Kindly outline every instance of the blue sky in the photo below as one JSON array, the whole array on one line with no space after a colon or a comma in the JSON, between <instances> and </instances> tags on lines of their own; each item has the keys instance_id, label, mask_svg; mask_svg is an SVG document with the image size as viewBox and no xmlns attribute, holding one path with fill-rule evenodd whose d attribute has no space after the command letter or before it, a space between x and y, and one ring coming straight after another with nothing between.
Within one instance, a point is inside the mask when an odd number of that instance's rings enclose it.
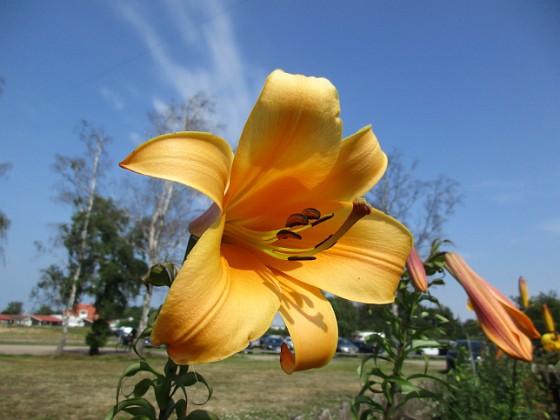
<instances>
[{"instance_id":1,"label":"blue sky","mask_svg":"<svg viewBox=\"0 0 560 420\"><path fill-rule=\"evenodd\" d=\"M441 173L460 182L465 199L444 229L458 251L476 271L509 296L517 294L517 277L526 276L531 293L559 290L559 275L555 263L560 251L560 64L560 4L556 1L314 1L220 1L52 1L0 1L0 74L6 80L0 100L0 161L13 163L8 177L0 180L0 207L12 221L6 245L5 264L0 264L0 310L13 300L28 301L29 292L39 278L39 270L58 260L56 255L37 255L34 241L48 242L54 224L69 220L69 210L53 201L56 177L50 169L55 153L73 156L82 152L75 129L82 118L102 127L114 140L109 149L115 167L104 180L106 191L129 175L115 165L145 138L147 110L157 109L172 99L185 100L201 90L215 97L219 108L216 119L227 126L220 134L234 145L266 77L274 69L329 78L339 90L345 136L370 123L385 150L400 149L409 160L418 159L417 177L430 180ZM434 293L463 318L471 316L465 309L466 296L450 277L447 286Z\"/></svg>"}]
</instances>

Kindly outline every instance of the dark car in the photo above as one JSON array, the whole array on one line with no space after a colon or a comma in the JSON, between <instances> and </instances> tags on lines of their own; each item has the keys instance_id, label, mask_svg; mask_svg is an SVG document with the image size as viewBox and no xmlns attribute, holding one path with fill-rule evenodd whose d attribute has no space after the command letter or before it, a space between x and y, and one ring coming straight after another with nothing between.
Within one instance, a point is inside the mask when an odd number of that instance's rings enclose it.
<instances>
[{"instance_id":1,"label":"dark car","mask_svg":"<svg viewBox=\"0 0 560 420\"><path fill-rule=\"evenodd\" d=\"M373 353L374 351L374 344L370 342L366 342L361 340L351 340L352 344L353 344L358 348L358 352L361 353Z\"/></svg>"},{"instance_id":2,"label":"dark car","mask_svg":"<svg viewBox=\"0 0 560 420\"><path fill-rule=\"evenodd\" d=\"M447 352L446 358L447 370L455 368L458 360L467 361L474 361L476 362L482 360L486 346L486 342L477 340L472 340L462 339L456 341L452 347Z\"/></svg>"},{"instance_id":3,"label":"dark car","mask_svg":"<svg viewBox=\"0 0 560 420\"><path fill-rule=\"evenodd\" d=\"M261 347L266 350L274 351L275 352L280 353L281 349L281 347L284 342L283 338L279 336L268 336L261 338Z\"/></svg>"},{"instance_id":4,"label":"dark car","mask_svg":"<svg viewBox=\"0 0 560 420\"><path fill-rule=\"evenodd\" d=\"M356 346L349 340L345 338L339 337L338 339L338 343L336 351L337 353L352 354L357 354L359 350L357 346Z\"/></svg>"}]
</instances>

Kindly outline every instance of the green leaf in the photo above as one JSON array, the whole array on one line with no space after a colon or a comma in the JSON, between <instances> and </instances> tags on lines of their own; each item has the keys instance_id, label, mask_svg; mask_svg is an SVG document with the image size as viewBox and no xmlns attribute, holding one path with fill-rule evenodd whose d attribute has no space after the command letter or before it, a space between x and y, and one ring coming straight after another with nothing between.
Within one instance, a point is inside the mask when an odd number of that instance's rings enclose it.
<instances>
[{"instance_id":1,"label":"green leaf","mask_svg":"<svg viewBox=\"0 0 560 420\"><path fill-rule=\"evenodd\" d=\"M136 416L144 416L142 417L151 420L157 418L155 409L150 402L143 398L131 398L120 402L114 406L112 410L105 418L105 420L109 420L113 419L116 414L122 411L127 412Z\"/></svg>"},{"instance_id":2,"label":"green leaf","mask_svg":"<svg viewBox=\"0 0 560 420\"><path fill-rule=\"evenodd\" d=\"M210 412L202 410L195 410L190 413L186 418L186 419L191 420L219 420L218 416Z\"/></svg>"},{"instance_id":3,"label":"green leaf","mask_svg":"<svg viewBox=\"0 0 560 420\"><path fill-rule=\"evenodd\" d=\"M140 397L144 396L149 389L152 384L152 380L148 378L145 378L136 384L134 388L133 393L134 397Z\"/></svg>"},{"instance_id":4,"label":"green leaf","mask_svg":"<svg viewBox=\"0 0 560 420\"><path fill-rule=\"evenodd\" d=\"M145 361L141 360L133 363L126 368L123 374L123 377L130 377L140 372L148 372L153 374L159 378L164 378L161 374L155 370Z\"/></svg>"}]
</instances>

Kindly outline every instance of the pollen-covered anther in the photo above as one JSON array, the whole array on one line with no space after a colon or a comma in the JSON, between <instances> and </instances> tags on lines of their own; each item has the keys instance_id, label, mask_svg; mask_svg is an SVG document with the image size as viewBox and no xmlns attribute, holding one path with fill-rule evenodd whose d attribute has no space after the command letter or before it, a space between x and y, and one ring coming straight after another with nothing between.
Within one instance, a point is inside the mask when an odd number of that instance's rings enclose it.
<instances>
[{"instance_id":1,"label":"pollen-covered anther","mask_svg":"<svg viewBox=\"0 0 560 420\"><path fill-rule=\"evenodd\" d=\"M285 226L286 227L291 228L297 226L305 226L309 224L309 218L305 215L301 213L294 213L289 216L286 221Z\"/></svg>"},{"instance_id":2,"label":"pollen-covered anther","mask_svg":"<svg viewBox=\"0 0 560 420\"><path fill-rule=\"evenodd\" d=\"M300 240L303 238L299 234L290 230L286 229L281 229L276 235L277 239L296 239Z\"/></svg>"},{"instance_id":3,"label":"pollen-covered anther","mask_svg":"<svg viewBox=\"0 0 560 420\"><path fill-rule=\"evenodd\" d=\"M306 216L309 220L316 220L320 218L321 216L321 212L318 210L314 208L307 208L303 210L302 211L301 213Z\"/></svg>"}]
</instances>

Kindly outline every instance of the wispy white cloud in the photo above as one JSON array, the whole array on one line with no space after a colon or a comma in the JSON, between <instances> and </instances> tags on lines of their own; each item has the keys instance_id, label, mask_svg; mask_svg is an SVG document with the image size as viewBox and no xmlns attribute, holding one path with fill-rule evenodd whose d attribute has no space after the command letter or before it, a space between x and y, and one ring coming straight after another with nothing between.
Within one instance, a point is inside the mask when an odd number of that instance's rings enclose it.
<instances>
[{"instance_id":1,"label":"wispy white cloud","mask_svg":"<svg viewBox=\"0 0 560 420\"><path fill-rule=\"evenodd\" d=\"M231 143L236 142L258 91L249 85L247 75L256 73L245 61L236 41L234 26L224 4L218 0L209 0L202 2L185 2L177 0L167 0L163 4L170 21L178 34L185 48L185 53L180 56L172 55L163 37L149 19L148 11L140 9L137 4L132 5L121 3L119 9L123 17L136 31L146 45L155 64L155 68L162 81L172 87L185 102L197 93L202 91L216 98L217 106L217 122L226 124L226 136ZM153 98L156 105L169 98ZM197 60L184 61L186 57L197 56Z\"/></svg>"},{"instance_id":2,"label":"wispy white cloud","mask_svg":"<svg viewBox=\"0 0 560 420\"><path fill-rule=\"evenodd\" d=\"M538 227L542 231L543 231L555 234L560 234L560 217L556 217L544 221L540 223Z\"/></svg>"},{"instance_id":3,"label":"wispy white cloud","mask_svg":"<svg viewBox=\"0 0 560 420\"><path fill-rule=\"evenodd\" d=\"M119 111L124 109L125 107L124 101L122 97L117 93L105 87L100 88L100 92L104 99L108 101L115 109Z\"/></svg>"}]
</instances>

